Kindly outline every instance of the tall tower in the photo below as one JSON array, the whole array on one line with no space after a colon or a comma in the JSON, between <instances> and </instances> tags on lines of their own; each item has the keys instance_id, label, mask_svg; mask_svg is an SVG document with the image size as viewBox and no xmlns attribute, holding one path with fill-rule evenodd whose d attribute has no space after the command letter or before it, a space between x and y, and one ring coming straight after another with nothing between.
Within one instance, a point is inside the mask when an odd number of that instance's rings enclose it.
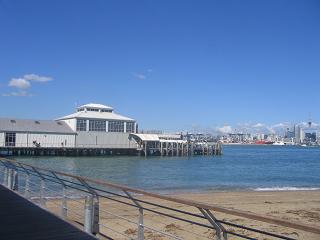
<instances>
[{"instance_id":1,"label":"tall tower","mask_svg":"<svg viewBox=\"0 0 320 240\"><path fill-rule=\"evenodd\" d=\"M310 129L312 125L312 121L311 114L309 114L308 125L308 126Z\"/></svg>"}]
</instances>

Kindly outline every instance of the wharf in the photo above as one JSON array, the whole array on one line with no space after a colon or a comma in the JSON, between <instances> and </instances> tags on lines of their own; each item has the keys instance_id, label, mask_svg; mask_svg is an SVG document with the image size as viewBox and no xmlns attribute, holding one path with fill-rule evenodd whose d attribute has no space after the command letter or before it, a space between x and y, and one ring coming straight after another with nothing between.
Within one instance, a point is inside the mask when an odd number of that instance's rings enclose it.
<instances>
[{"instance_id":1,"label":"wharf","mask_svg":"<svg viewBox=\"0 0 320 240\"><path fill-rule=\"evenodd\" d=\"M37 206L10 190L0 185L0 233L1 239L20 240L47 240L51 239L60 240L95 240L96 238L84 232L67 222Z\"/></svg>"}]
</instances>

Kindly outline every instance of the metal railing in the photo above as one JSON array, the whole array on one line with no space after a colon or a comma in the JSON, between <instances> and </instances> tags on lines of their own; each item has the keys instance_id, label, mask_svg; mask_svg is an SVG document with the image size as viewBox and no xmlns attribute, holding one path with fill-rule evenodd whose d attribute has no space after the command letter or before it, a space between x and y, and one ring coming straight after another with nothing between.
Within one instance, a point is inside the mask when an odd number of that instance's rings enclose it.
<instances>
[{"instance_id":1,"label":"metal railing","mask_svg":"<svg viewBox=\"0 0 320 240\"><path fill-rule=\"evenodd\" d=\"M3 185L19 193L29 200L71 222L91 234L95 235L100 239L199 239L257 239L269 237L273 239L282 239L291 240L295 238L276 233L270 230L263 230L238 224L235 220L226 220L226 216L235 216L261 222L261 225L270 224L304 231L315 234L320 234L320 229L315 226L300 223L296 223L259 215L253 213L224 208L219 206L153 193L108 182L37 167L9 159L0 158L0 176L3 180Z\"/></svg>"}]
</instances>

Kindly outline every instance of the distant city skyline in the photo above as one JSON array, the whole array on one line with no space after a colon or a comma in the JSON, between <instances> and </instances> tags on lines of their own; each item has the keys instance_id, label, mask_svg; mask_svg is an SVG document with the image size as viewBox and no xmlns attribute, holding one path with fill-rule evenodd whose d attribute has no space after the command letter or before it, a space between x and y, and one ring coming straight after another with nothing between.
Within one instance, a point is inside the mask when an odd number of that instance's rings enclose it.
<instances>
[{"instance_id":1,"label":"distant city skyline","mask_svg":"<svg viewBox=\"0 0 320 240\"><path fill-rule=\"evenodd\" d=\"M198 133L211 133L217 135L227 135L231 133L247 133L255 135L256 134L274 134L283 135L288 128L291 132L293 130L294 126L298 127L299 126L308 131L320 131L320 124L313 121L311 127L309 127L308 122L303 121L296 123L287 122L268 125L263 123L240 123L232 125L224 124L226 125L208 127L196 126L196 125L189 129L183 130Z\"/></svg>"},{"instance_id":2,"label":"distant city skyline","mask_svg":"<svg viewBox=\"0 0 320 240\"><path fill-rule=\"evenodd\" d=\"M241 127L250 131L283 129L288 122L293 125L308 121L310 115L314 123L320 122L319 100L320 80L320 2L311 0L307 1L194 1L58 1L12 1L0 0L0 26L1 30L0 47L0 97L1 117L32 119L55 119L73 112L76 106L92 102L109 105L119 112L137 120L141 129L159 129L167 131L177 131L197 129L206 129L211 131L230 132Z\"/></svg>"}]
</instances>

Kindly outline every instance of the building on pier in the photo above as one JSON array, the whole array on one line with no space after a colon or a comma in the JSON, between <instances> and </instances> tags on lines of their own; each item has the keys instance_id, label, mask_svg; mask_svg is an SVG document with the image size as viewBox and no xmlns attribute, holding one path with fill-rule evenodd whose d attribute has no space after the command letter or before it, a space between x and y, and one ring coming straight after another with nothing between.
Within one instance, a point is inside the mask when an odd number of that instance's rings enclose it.
<instances>
[{"instance_id":1,"label":"building on pier","mask_svg":"<svg viewBox=\"0 0 320 240\"><path fill-rule=\"evenodd\" d=\"M208 142L209 138L192 138L188 135L155 133L151 134L138 133L138 126L135 120L115 113L113 108L105 105L92 103L78 107L75 113L53 120L44 120L0 119L0 154L11 155L90 155L125 154L157 155L168 156L177 156L198 154L213 155L221 154L220 147L211 142Z\"/></svg>"},{"instance_id":2,"label":"building on pier","mask_svg":"<svg viewBox=\"0 0 320 240\"><path fill-rule=\"evenodd\" d=\"M123 152L127 152L126 150L136 150L137 146L135 141L129 139L129 134L137 131L137 124L135 120L115 113L113 108L100 104L87 104L77 108L75 113L53 120L29 120L10 118L4 118L0 119L0 148L4 148L13 150L18 148L22 150L27 148L44 149L101 149L108 150L119 153L119 150L124 150Z\"/></svg>"}]
</instances>

